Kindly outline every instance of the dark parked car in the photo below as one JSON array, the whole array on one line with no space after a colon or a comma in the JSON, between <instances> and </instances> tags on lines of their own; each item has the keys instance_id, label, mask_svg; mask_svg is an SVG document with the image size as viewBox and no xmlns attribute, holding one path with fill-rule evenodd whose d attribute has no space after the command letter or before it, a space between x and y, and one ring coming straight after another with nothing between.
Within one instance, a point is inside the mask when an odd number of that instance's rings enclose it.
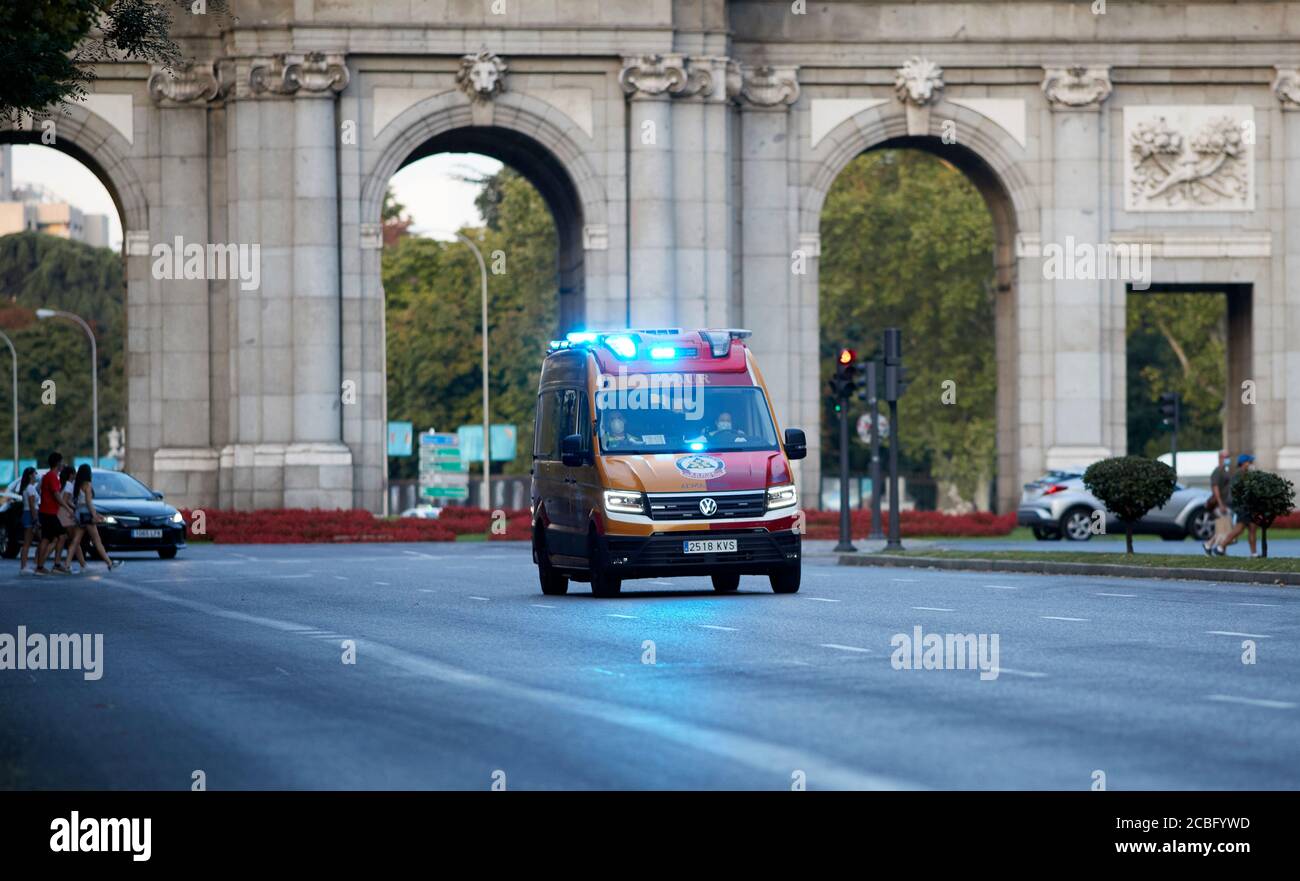
<instances>
[{"instance_id":1,"label":"dark parked car","mask_svg":"<svg viewBox=\"0 0 1300 881\"><path fill-rule=\"evenodd\" d=\"M163 502L163 494L154 491L124 472L96 470L93 477L94 501L97 512L105 518L97 527L107 551L156 551L162 559L173 559L185 545L186 523L176 508ZM22 505L18 497L18 481L14 481L7 489L0 510L0 557L15 559L21 548L23 533L21 519Z\"/></svg>"}]
</instances>

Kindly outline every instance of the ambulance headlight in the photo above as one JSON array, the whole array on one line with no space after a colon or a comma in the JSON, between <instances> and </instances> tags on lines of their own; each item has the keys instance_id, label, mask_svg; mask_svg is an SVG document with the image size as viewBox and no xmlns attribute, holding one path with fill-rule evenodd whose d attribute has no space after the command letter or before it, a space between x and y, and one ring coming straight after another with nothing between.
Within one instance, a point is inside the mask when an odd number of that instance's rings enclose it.
<instances>
[{"instance_id":1,"label":"ambulance headlight","mask_svg":"<svg viewBox=\"0 0 1300 881\"><path fill-rule=\"evenodd\" d=\"M645 514L645 509L642 494L638 492L617 490L606 490L604 494L604 504L607 512L615 513Z\"/></svg>"},{"instance_id":2,"label":"ambulance headlight","mask_svg":"<svg viewBox=\"0 0 1300 881\"><path fill-rule=\"evenodd\" d=\"M772 510L796 505L797 499L797 493L793 484L767 488L767 509Z\"/></svg>"}]
</instances>

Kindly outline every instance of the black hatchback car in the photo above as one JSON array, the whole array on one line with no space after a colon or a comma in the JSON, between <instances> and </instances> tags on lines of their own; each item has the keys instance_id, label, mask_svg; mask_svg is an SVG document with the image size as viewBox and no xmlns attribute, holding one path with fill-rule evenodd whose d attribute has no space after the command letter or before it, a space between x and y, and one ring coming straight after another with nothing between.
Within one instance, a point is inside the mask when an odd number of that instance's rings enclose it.
<instances>
[{"instance_id":1,"label":"black hatchback car","mask_svg":"<svg viewBox=\"0 0 1300 881\"><path fill-rule=\"evenodd\" d=\"M163 559L173 559L185 545L186 523L178 510L164 502L162 493L152 491L142 483L124 472L97 470L93 474L94 502L97 512L104 518L97 528L107 551L154 551ZM18 480L10 484L0 511L0 555L11 560L19 554L23 538L22 504L18 497Z\"/></svg>"}]
</instances>

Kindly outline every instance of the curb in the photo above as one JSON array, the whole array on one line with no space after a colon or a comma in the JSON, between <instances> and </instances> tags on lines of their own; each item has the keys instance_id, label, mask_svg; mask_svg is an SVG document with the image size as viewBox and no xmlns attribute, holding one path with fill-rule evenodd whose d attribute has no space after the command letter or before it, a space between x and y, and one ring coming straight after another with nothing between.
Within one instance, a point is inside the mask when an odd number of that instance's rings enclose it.
<instances>
[{"instance_id":1,"label":"curb","mask_svg":"<svg viewBox=\"0 0 1300 881\"><path fill-rule=\"evenodd\" d=\"M1162 569L1120 564L1011 560L971 558L908 557L879 554L849 555L841 554L838 561L840 566L874 566L1016 573L1074 575L1244 583L1272 586L1283 585L1300 585L1300 573L1276 572L1262 572L1247 570L1194 568Z\"/></svg>"}]
</instances>

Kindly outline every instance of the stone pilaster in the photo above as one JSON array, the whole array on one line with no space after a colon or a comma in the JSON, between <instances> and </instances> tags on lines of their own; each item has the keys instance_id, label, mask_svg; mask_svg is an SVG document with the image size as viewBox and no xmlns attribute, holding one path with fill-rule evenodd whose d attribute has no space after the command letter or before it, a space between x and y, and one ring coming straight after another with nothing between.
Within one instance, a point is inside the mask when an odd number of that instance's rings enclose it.
<instances>
[{"instance_id":1,"label":"stone pilaster","mask_svg":"<svg viewBox=\"0 0 1300 881\"><path fill-rule=\"evenodd\" d=\"M1280 133L1283 179L1282 197L1285 221L1281 234L1287 322L1286 340L1300 339L1300 68L1278 66L1272 88L1281 108ZM1282 447L1278 450L1276 467L1292 480L1300 480L1300 352L1290 345L1283 355L1284 371L1285 419L1282 432ZM1241 393L1230 388L1230 392Z\"/></svg>"},{"instance_id":2,"label":"stone pilaster","mask_svg":"<svg viewBox=\"0 0 1300 881\"><path fill-rule=\"evenodd\" d=\"M1125 439L1110 436L1106 408L1117 375L1123 377L1123 350L1113 351L1104 314L1113 292L1122 301L1122 291L1111 292L1107 286L1124 284L1096 279L1044 279L1044 330L1051 334L1052 344L1044 349L1044 373L1051 378L1052 387L1046 403L1051 411L1045 414L1046 468L1062 468L1083 465L1120 451ZM1051 109L1052 174L1050 183L1053 209L1045 217L1044 253L1050 255L1054 246L1067 251L1068 240L1095 246L1106 241L1103 167L1105 158L1101 109L1111 90L1108 67L1065 69L1048 67L1041 87Z\"/></svg>"}]
</instances>

